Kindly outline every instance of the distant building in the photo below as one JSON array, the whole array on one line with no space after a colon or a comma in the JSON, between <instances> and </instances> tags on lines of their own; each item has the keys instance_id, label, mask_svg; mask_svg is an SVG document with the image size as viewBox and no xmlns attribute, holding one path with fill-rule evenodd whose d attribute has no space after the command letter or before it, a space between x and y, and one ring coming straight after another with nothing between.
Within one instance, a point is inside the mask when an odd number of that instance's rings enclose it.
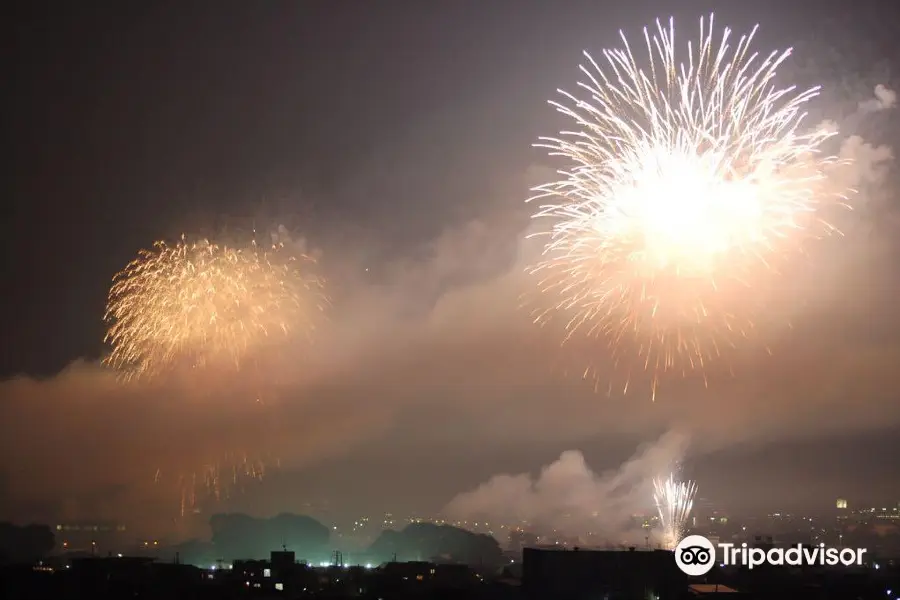
<instances>
[{"instance_id":1,"label":"distant building","mask_svg":"<svg viewBox=\"0 0 900 600\"><path fill-rule=\"evenodd\" d=\"M842 498L838 498L836 501L836 508L839 509L846 509L848 508L848 504L847 500Z\"/></svg>"},{"instance_id":2,"label":"distant building","mask_svg":"<svg viewBox=\"0 0 900 600\"><path fill-rule=\"evenodd\" d=\"M509 532L508 550L513 553L521 553L524 548L537 545L538 541L538 538L535 534L529 533L519 529L514 529Z\"/></svg>"},{"instance_id":3,"label":"distant building","mask_svg":"<svg viewBox=\"0 0 900 600\"><path fill-rule=\"evenodd\" d=\"M523 550L522 587L524 598L531 600L586 600L605 597L662 598L682 597L687 589L687 577L677 566L672 552L663 550L558 550L527 548Z\"/></svg>"},{"instance_id":4,"label":"distant building","mask_svg":"<svg viewBox=\"0 0 900 600\"><path fill-rule=\"evenodd\" d=\"M296 552L284 550L282 551L272 551L270 554L270 562L273 570L278 571L288 571L293 569L297 563L295 553Z\"/></svg>"},{"instance_id":5,"label":"distant building","mask_svg":"<svg viewBox=\"0 0 900 600\"><path fill-rule=\"evenodd\" d=\"M482 580L469 566L456 564L439 564L428 562L418 561L414 562L391 562L383 565L375 572L376 580L373 591L376 597L407 597L419 594L425 594L440 589L467 589L481 584Z\"/></svg>"},{"instance_id":6,"label":"distant building","mask_svg":"<svg viewBox=\"0 0 900 600\"><path fill-rule=\"evenodd\" d=\"M326 576L321 577L305 563L297 563L294 551L271 551L270 561L260 560L235 560L231 569L225 572L223 576L243 584L248 589L257 590L261 593L287 591L295 594L304 588L313 586L315 582L328 580Z\"/></svg>"}]
</instances>

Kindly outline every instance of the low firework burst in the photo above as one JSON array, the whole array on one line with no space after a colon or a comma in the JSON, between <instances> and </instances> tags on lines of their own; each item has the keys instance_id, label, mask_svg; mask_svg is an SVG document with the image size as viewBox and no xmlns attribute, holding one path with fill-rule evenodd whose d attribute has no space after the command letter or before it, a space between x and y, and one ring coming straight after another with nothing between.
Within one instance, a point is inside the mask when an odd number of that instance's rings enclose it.
<instances>
[{"instance_id":1,"label":"low firework burst","mask_svg":"<svg viewBox=\"0 0 900 600\"><path fill-rule=\"evenodd\" d=\"M692 507L697 488L693 481L678 481L673 473L665 479L659 478L654 479L654 499L658 513L663 537L663 546L667 549L674 549L684 536L685 529Z\"/></svg>"}]
</instances>

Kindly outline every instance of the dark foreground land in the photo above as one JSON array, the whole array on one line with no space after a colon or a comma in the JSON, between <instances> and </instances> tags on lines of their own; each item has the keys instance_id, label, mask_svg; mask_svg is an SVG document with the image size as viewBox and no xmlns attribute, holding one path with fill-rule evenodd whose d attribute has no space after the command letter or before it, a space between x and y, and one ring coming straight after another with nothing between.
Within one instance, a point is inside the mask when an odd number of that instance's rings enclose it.
<instances>
[{"instance_id":1,"label":"dark foreground land","mask_svg":"<svg viewBox=\"0 0 900 600\"><path fill-rule=\"evenodd\" d=\"M387 600L420 599L627 600L709 598L740 598L772 600L893 599L900 590L900 573L891 560L859 568L800 568L715 569L703 578L688 578L676 568L670 551L557 551L526 548L522 563L491 571L465 565L424 562L391 562L375 567L336 565L316 568L295 560L292 552L273 552L269 560L237 561L223 568L209 569L139 557L92 557L5 566L0 573L0 598L12 600L125 599L299 599L303 598Z\"/></svg>"}]
</instances>

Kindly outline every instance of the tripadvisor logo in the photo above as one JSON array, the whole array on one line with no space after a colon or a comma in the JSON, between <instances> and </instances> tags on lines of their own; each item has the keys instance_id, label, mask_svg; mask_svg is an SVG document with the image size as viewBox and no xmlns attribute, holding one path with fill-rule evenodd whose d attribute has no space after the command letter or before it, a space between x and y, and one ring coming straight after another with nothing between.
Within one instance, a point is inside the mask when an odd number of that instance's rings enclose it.
<instances>
[{"instance_id":1,"label":"tripadvisor logo","mask_svg":"<svg viewBox=\"0 0 900 600\"><path fill-rule=\"evenodd\" d=\"M716 546L704 536L692 535L683 539L674 550L676 565L689 576L700 576L709 572L717 559L725 566L740 565L749 569L766 564L777 566L799 566L803 565L834 566L839 564L847 566L862 565L866 549L839 548L827 547L823 544L806 548L800 544L787 548L772 548L767 550L749 547L746 543L739 545L728 543L721 543Z\"/></svg>"}]
</instances>

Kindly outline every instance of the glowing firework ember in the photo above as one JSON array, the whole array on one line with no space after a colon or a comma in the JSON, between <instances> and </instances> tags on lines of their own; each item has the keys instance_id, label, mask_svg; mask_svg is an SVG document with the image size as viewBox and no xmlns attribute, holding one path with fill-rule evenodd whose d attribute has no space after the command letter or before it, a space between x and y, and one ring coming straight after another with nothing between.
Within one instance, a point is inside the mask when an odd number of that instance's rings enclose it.
<instances>
[{"instance_id":1,"label":"glowing firework ember","mask_svg":"<svg viewBox=\"0 0 900 600\"><path fill-rule=\"evenodd\" d=\"M841 193L824 193L824 170L837 161L818 152L833 131L798 132L806 102L817 95L818 88L800 93L773 85L776 70L791 50L760 56L750 49L755 30L732 45L728 29L714 42L712 17L701 21L699 45L687 44L687 62L676 62L674 22L666 28L658 22L655 36L644 30L648 68L640 68L623 33L623 49L603 51L609 64L604 70L586 53L590 66L581 68L588 82L579 84L588 101L562 91L566 104L550 103L576 124L574 130L561 132L559 138L542 138L539 145L569 162L559 181L536 187L533 199L543 202L535 216L548 224L543 261L531 270L540 276L540 289L554 297L554 308L537 313L538 323L555 313L564 313L568 341L576 331L608 340L617 362L626 351L656 378L661 372L703 370L704 363L748 333L762 304L757 297L763 275L778 277L778 264L800 253L806 241L835 231L821 216L825 206L843 206Z\"/></svg>"},{"instance_id":2,"label":"glowing firework ember","mask_svg":"<svg viewBox=\"0 0 900 600\"><path fill-rule=\"evenodd\" d=\"M657 509L663 534L663 546L668 549L674 549L684 536L685 527L692 508L697 488L695 483L691 481L682 482L675 479L675 475L671 475L665 480L658 478L654 479L654 499Z\"/></svg>"},{"instance_id":3,"label":"glowing firework ember","mask_svg":"<svg viewBox=\"0 0 900 600\"><path fill-rule=\"evenodd\" d=\"M297 330L308 334L314 327L317 315L327 303L320 279L311 274L312 258L291 255L281 244L263 248L253 242L249 247L233 248L217 245L205 240L189 243L183 238L175 247L158 241L152 251L141 251L140 256L116 276L110 292L105 320L110 324L105 340L113 347L105 363L120 371L125 379L156 376L180 364L198 368L218 363L239 366L242 358L276 336L284 336Z\"/></svg>"}]
</instances>

